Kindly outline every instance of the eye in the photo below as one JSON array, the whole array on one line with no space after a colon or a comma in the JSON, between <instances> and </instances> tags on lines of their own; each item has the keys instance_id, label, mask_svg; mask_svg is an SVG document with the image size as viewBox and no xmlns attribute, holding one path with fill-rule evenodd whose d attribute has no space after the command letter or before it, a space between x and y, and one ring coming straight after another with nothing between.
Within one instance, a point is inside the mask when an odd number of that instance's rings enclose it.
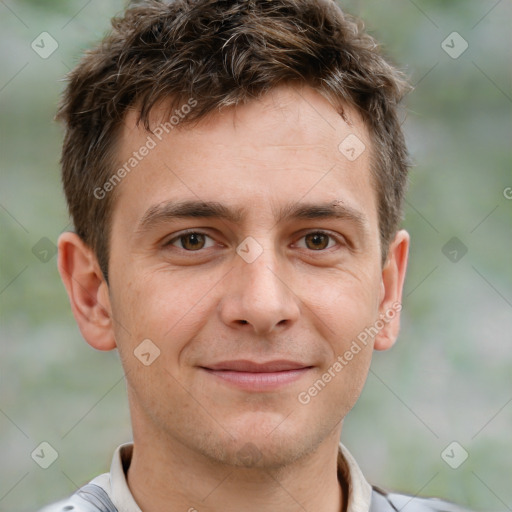
<instances>
[{"instance_id":1,"label":"eye","mask_svg":"<svg viewBox=\"0 0 512 512\"><path fill-rule=\"evenodd\" d=\"M333 236L321 231L317 231L308 234L301 238L301 241L304 240L304 244L299 242L298 246L304 248L304 247L311 250L318 251L328 249L336 245L337 241Z\"/></svg>"},{"instance_id":2,"label":"eye","mask_svg":"<svg viewBox=\"0 0 512 512\"><path fill-rule=\"evenodd\" d=\"M198 251L205 248L211 247L214 245L214 241L207 235L203 233L197 232L187 232L189 233L184 233L170 240L164 245L177 247L189 251ZM210 241L208 246L208 240Z\"/></svg>"}]
</instances>

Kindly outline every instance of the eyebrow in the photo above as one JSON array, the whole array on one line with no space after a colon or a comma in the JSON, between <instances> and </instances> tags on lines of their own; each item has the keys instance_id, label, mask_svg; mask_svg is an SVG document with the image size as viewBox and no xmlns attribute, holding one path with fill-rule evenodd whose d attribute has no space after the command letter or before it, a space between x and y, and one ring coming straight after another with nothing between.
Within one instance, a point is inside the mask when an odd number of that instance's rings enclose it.
<instances>
[{"instance_id":1,"label":"eyebrow","mask_svg":"<svg viewBox=\"0 0 512 512\"><path fill-rule=\"evenodd\" d=\"M146 211L138 225L136 232L140 234L151 229L157 225L181 218L211 218L236 223L240 222L245 218L246 208L229 208L219 202L194 200L185 201L167 201L152 206ZM292 220L341 219L351 221L366 232L367 218L363 213L339 200L321 204L297 202L286 205L275 212L276 223Z\"/></svg>"}]
</instances>

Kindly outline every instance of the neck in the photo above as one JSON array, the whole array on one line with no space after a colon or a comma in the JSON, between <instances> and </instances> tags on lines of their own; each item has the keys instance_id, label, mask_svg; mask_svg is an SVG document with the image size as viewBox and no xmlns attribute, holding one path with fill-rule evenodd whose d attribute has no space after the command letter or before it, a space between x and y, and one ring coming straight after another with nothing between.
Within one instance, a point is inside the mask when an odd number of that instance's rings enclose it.
<instances>
[{"instance_id":1,"label":"neck","mask_svg":"<svg viewBox=\"0 0 512 512\"><path fill-rule=\"evenodd\" d=\"M134 430L134 450L127 477L129 487L140 508L146 512L154 512L164 510L176 510L204 512L236 511L253 512L311 510L322 512L345 512L348 498L347 483L338 481L337 464L339 428L321 444L316 451L285 467L277 468L245 468L223 465L204 457L179 443L147 436L137 436Z\"/></svg>"}]
</instances>

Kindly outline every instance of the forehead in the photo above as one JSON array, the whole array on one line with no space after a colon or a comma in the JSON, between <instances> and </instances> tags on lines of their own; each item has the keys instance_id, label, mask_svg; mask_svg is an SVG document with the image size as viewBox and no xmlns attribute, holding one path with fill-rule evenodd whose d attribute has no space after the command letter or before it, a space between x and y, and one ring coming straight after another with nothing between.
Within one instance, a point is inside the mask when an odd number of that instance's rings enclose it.
<instances>
[{"instance_id":1,"label":"forehead","mask_svg":"<svg viewBox=\"0 0 512 512\"><path fill-rule=\"evenodd\" d=\"M193 97L168 115L165 108L156 109L152 116L152 133L145 132L141 124L137 125L137 111L132 111L126 117L120 140L118 165L135 164L118 185L114 219L120 209L135 225L148 209L161 202L178 199L224 202L245 212L261 213L261 201L265 201L273 212L277 211L279 203L342 201L376 218L376 202L370 174L370 138L362 120L354 109L345 106L343 118L323 96L308 87L296 88L283 86L258 99L236 107L228 107L195 123L181 122L194 107Z\"/></svg>"},{"instance_id":2,"label":"forehead","mask_svg":"<svg viewBox=\"0 0 512 512\"><path fill-rule=\"evenodd\" d=\"M196 100L192 97L175 102L171 111L165 102L157 103L150 113L150 123L157 143L163 139L168 142L196 138L208 138L211 143L221 146L230 146L236 141L242 151L245 147L254 146L275 147L281 149L291 148L307 150L311 147L329 152L331 159L339 156L338 143L349 134L356 134L364 143L369 143L369 136L361 117L353 107L346 105L335 107L317 91L304 85L282 85L271 90L261 97L235 106L224 107L215 112L210 112L198 121L187 122L193 116ZM123 149L132 150L131 144L147 133L137 123L139 109L132 109L126 116L122 135Z\"/></svg>"}]
</instances>

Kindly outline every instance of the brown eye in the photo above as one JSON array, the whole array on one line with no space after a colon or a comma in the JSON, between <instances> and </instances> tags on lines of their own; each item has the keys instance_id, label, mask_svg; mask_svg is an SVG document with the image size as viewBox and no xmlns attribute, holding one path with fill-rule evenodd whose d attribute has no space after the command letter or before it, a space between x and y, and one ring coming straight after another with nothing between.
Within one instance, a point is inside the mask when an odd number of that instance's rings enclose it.
<instances>
[{"instance_id":1,"label":"brown eye","mask_svg":"<svg viewBox=\"0 0 512 512\"><path fill-rule=\"evenodd\" d=\"M205 245L206 236L200 233L190 233L180 236L178 239L182 248L186 250L193 251L202 249Z\"/></svg>"},{"instance_id":2,"label":"brown eye","mask_svg":"<svg viewBox=\"0 0 512 512\"><path fill-rule=\"evenodd\" d=\"M305 236L306 248L314 250L320 250L324 249L328 247L330 238L327 234L323 233L311 233Z\"/></svg>"}]
</instances>

